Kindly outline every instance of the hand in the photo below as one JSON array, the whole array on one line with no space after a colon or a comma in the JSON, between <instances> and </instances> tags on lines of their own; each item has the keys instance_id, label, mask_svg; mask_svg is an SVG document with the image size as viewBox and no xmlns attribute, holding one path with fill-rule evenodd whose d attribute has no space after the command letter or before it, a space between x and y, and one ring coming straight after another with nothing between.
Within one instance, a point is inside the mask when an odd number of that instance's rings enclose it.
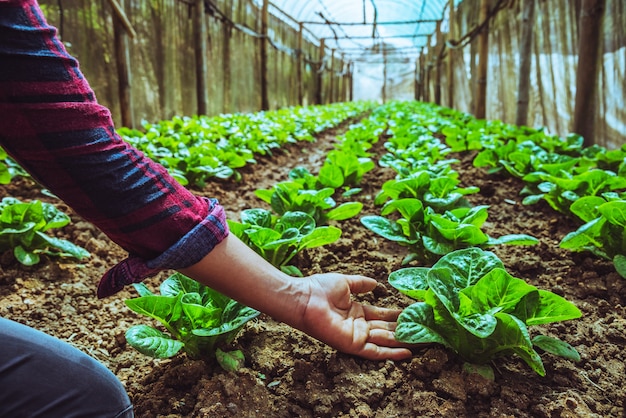
<instances>
[{"instance_id":1,"label":"hand","mask_svg":"<svg viewBox=\"0 0 626 418\"><path fill-rule=\"evenodd\" d=\"M340 351L372 360L381 360L385 359L400 360L411 357L411 351L403 344L395 340L394 333L397 317L401 311L362 304L351 299L351 295L372 291L377 285L376 280L363 276L328 273L315 275L302 279L308 288L308 298L304 299L305 306L300 309L301 317L296 319L294 326L317 339Z\"/></svg>"}]
</instances>

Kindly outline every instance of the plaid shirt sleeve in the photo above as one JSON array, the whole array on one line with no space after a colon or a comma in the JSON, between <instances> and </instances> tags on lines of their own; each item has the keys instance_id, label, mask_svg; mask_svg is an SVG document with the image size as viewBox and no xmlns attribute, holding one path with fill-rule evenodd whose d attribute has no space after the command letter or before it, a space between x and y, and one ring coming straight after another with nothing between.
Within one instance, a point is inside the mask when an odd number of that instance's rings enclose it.
<instances>
[{"instance_id":1,"label":"plaid shirt sleeve","mask_svg":"<svg viewBox=\"0 0 626 418\"><path fill-rule=\"evenodd\" d=\"M228 235L224 209L215 200L195 196L169 176L165 169L125 142L116 134L109 110L97 103L94 93L80 71L77 61L69 55L56 35L56 30L47 24L36 0L0 0L0 145L35 178L63 200L85 219L93 223L129 253L129 257L108 271L99 283L98 296L103 297L119 291L124 285L139 281L161 270L187 267L199 261Z\"/></svg>"}]
</instances>

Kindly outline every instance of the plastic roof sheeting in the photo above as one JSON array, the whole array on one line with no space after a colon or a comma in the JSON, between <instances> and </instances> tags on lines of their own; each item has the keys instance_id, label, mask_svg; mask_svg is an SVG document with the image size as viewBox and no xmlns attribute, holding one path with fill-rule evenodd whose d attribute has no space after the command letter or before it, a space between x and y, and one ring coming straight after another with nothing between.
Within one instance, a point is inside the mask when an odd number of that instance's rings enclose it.
<instances>
[{"instance_id":1,"label":"plastic roof sheeting","mask_svg":"<svg viewBox=\"0 0 626 418\"><path fill-rule=\"evenodd\" d=\"M364 51L372 52L383 49L391 49L397 52L403 52L407 55L416 56L421 48L427 45L428 35L435 33L437 20L447 20L447 10L450 0L280 0L272 0L270 4L286 13L296 20L304 23L304 27L318 38L325 38L325 44L330 48L334 48L350 57L357 57ZM454 0L455 6L462 0Z\"/></svg>"}]
</instances>

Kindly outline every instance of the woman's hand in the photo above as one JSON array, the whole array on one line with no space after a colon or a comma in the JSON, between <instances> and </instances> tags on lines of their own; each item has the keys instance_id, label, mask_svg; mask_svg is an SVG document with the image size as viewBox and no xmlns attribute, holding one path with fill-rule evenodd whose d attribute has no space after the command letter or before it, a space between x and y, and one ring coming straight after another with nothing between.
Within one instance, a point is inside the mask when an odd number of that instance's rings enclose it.
<instances>
[{"instance_id":1,"label":"woman's hand","mask_svg":"<svg viewBox=\"0 0 626 418\"><path fill-rule=\"evenodd\" d=\"M371 360L381 360L385 359L400 360L410 357L412 353L405 345L396 341L394 335L396 320L400 311L362 304L352 299L352 295L372 291L377 285L376 280L363 276L329 273L314 275L301 279L303 286L308 287L308 298L303 298L304 306L299 309L300 315L290 324L315 338L344 353L352 354Z\"/></svg>"},{"instance_id":2,"label":"woman's hand","mask_svg":"<svg viewBox=\"0 0 626 418\"><path fill-rule=\"evenodd\" d=\"M289 276L273 266L231 234L198 263L180 271L190 277L242 303L306 333L340 351L373 360L393 359L398 360L410 357L412 352L393 338L399 311L362 304L353 300L351 295L372 291L377 285L376 280L364 276L333 273L319 274L302 278Z\"/></svg>"}]
</instances>

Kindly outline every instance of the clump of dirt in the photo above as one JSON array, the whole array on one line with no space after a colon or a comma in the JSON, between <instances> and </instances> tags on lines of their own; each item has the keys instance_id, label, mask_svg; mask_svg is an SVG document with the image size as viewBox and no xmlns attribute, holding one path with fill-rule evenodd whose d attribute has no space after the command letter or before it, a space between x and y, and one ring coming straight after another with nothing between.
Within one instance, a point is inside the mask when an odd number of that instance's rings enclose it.
<instances>
[{"instance_id":1,"label":"clump of dirt","mask_svg":"<svg viewBox=\"0 0 626 418\"><path fill-rule=\"evenodd\" d=\"M124 333L130 326L147 321L126 308L122 300L136 296L129 289L101 302L95 298L95 287L105 270L127 256L94 227L72 214L73 222L61 234L92 252L91 258L80 264L67 260L45 260L36 267L21 267L8 253L0 256L0 315L44 331L73 344L107 365L125 384L139 417L386 417L624 417L626 377L626 281L615 272L611 264L584 253L571 253L557 247L561 238L579 225L543 204L528 206L521 205L519 182L502 174L489 174L472 166L470 155L459 155L461 162L455 166L464 184L481 187L481 193L469 196L472 205L490 205L486 232L494 237L511 233L527 233L541 240L535 247L493 247L510 273L538 287L555 292L574 302L584 314L581 319L541 327L542 333L559 337L574 346L582 356L579 363L542 353L547 375L539 378L522 360L511 356L494 361L495 380L464 372L463 362L451 352L437 345L414 348L414 358L401 362L365 360L337 352L302 333L263 315L247 325L234 344L246 354L246 366L237 373L228 373L210 362L188 359L184 354L168 360L149 359L125 344ZM338 223L343 232L341 239L332 245L307 251L297 257L296 263L305 274L334 271L366 275L379 279L379 286L361 299L375 305L402 308L413 302L386 284L387 275L400 267L407 250L372 234L356 218ZM277 152L242 170L242 181L216 181L197 193L218 198L232 219L238 220L241 209L267 206L254 195L255 189L272 187L276 182L286 180L290 169L301 164L315 173L345 125L321 135L315 143L300 143ZM392 171L378 167L363 178L361 194L351 198L364 203L363 215L380 213L373 201L383 181L394 176ZM50 200L26 179L0 188L0 194L25 199ZM154 288L171 272L163 272L145 283ZM380 142L372 149L380 155L385 151Z\"/></svg>"}]
</instances>

